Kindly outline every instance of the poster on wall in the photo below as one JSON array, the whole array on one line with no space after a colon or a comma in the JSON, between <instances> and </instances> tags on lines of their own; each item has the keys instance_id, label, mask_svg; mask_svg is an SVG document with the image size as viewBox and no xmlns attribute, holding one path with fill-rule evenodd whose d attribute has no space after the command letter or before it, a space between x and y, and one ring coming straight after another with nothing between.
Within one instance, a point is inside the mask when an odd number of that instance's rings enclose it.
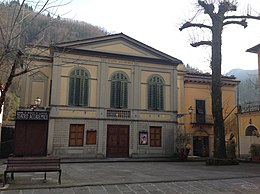
<instances>
[{"instance_id":1,"label":"poster on wall","mask_svg":"<svg viewBox=\"0 0 260 194\"><path fill-rule=\"evenodd\" d=\"M142 145L147 145L148 143L148 133L146 132L139 132L139 144Z\"/></svg>"}]
</instances>

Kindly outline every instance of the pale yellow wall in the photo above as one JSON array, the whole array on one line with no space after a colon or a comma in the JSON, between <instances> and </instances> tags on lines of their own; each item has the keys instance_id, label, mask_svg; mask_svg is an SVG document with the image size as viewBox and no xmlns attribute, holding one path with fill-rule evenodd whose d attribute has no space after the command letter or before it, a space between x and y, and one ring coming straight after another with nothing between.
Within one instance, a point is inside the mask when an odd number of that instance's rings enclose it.
<instances>
[{"instance_id":1,"label":"pale yellow wall","mask_svg":"<svg viewBox=\"0 0 260 194\"><path fill-rule=\"evenodd\" d=\"M126 45L118 43L119 44L115 44L103 46L95 48L95 50L103 51L107 52L120 53L124 53L136 55L141 56L145 56L145 54L135 49L133 49Z\"/></svg>"},{"instance_id":2,"label":"pale yellow wall","mask_svg":"<svg viewBox=\"0 0 260 194\"><path fill-rule=\"evenodd\" d=\"M42 82L33 82L32 85L32 91L33 91L31 95L31 102L29 103L34 104L34 100L38 97L43 100L42 101L41 103L44 105L46 104L46 99L44 99L44 83Z\"/></svg>"},{"instance_id":3,"label":"pale yellow wall","mask_svg":"<svg viewBox=\"0 0 260 194\"><path fill-rule=\"evenodd\" d=\"M234 87L222 87L222 99L223 109L223 113L224 119L236 106L236 88Z\"/></svg>"},{"instance_id":4,"label":"pale yellow wall","mask_svg":"<svg viewBox=\"0 0 260 194\"><path fill-rule=\"evenodd\" d=\"M108 74L108 78L111 79L113 74L116 72L121 71L119 72L124 72L128 77L130 80L129 80L131 83L131 69L127 68L122 68L122 65L120 68L120 66L116 68L114 67L109 67Z\"/></svg>"},{"instance_id":5,"label":"pale yellow wall","mask_svg":"<svg viewBox=\"0 0 260 194\"><path fill-rule=\"evenodd\" d=\"M23 75L22 79L21 94L21 106L25 107L29 107L34 104L34 99L39 96L42 100L42 102L40 106L44 107L49 105L50 85L51 76L52 76L51 64L46 62L40 62L36 61L29 64L33 67L34 66L36 67L40 65L41 66L46 66L48 65L49 67L40 68L36 70L32 71L27 74ZM40 79L38 75L40 75Z\"/></svg>"},{"instance_id":6,"label":"pale yellow wall","mask_svg":"<svg viewBox=\"0 0 260 194\"><path fill-rule=\"evenodd\" d=\"M91 95L89 97L90 101L89 99L89 106L91 107L95 107L97 104L97 97L96 99L97 93L97 86L98 88L97 84L97 80L91 80L90 83L90 93Z\"/></svg>"},{"instance_id":7,"label":"pale yellow wall","mask_svg":"<svg viewBox=\"0 0 260 194\"><path fill-rule=\"evenodd\" d=\"M91 77L92 78L97 78L97 67L96 65L84 64L75 64L69 63L65 65L62 68L61 72L61 76L67 76L65 77L69 76L72 71L77 68L81 68L87 71Z\"/></svg>"},{"instance_id":8,"label":"pale yellow wall","mask_svg":"<svg viewBox=\"0 0 260 194\"><path fill-rule=\"evenodd\" d=\"M148 97L148 91L147 84L141 84L141 100L140 98L141 102L141 107L139 108L143 109L147 109L148 105L147 99Z\"/></svg>"},{"instance_id":9,"label":"pale yellow wall","mask_svg":"<svg viewBox=\"0 0 260 194\"><path fill-rule=\"evenodd\" d=\"M245 131L248 126L251 125L255 126L258 130L259 133L260 131L260 113L258 112L254 112L256 113L246 113L240 114L238 115L239 121L239 134L240 148L240 152L241 156L248 155L249 155L249 148L251 144L255 143L260 144L260 138L258 138L255 136L245 136ZM250 118L252 123L250 125Z\"/></svg>"},{"instance_id":10,"label":"pale yellow wall","mask_svg":"<svg viewBox=\"0 0 260 194\"><path fill-rule=\"evenodd\" d=\"M207 114L212 114L211 105L211 92L210 85L208 84L197 84L199 83L194 84L186 83L184 87L184 95L185 93L184 102L185 105L184 109L188 114L188 109L191 105L193 109L194 109L196 105L195 104L196 100L205 100L206 115Z\"/></svg>"},{"instance_id":11,"label":"pale yellow wall","mask_svg":"<svg viewBox=\"0 0 260 194\"><path fill-rule=\"evenodd\" d=\"M200 84L198 83L194 84L187 83L189 84L185 84L185 105L184 110L188 110L188 109L191 105L194 109L195 107L195 100L205 100L206 110L206 114L212 114L211 92L211 86L208 84ZM230 87L224 86L226 87L222 87L222 96L223 116L227 115L236 105L236 89L237 88L228 86Z\"/></svg>"}]
</instances>

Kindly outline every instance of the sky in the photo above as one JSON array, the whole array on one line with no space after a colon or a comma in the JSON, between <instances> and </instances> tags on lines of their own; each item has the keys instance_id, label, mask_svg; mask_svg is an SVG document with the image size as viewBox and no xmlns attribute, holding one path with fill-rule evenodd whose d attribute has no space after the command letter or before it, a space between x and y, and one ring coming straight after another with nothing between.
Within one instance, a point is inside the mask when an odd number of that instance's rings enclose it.
<instances>
[{"instance_id":1,"label":"sky","mask_svg":"<svg viewBox=\"0 0 260 194\"><path fill-rule=\"evenodd\" d=\"M196 7L197 0L72 0L68 5L60 7L58 11L59 15L63 18L68 18L86 22L99 27L103 28L110 33L123 33L141 42L176 58L182 60L185 65L189 64L191 66L199 69L205 72L211 72L209 65L210 61L211 52L209 47L201 47L195 48L190 46L191 40L201 40L205 37L210 37L206 33L195 28L187 30L179 31L179 27L187 20L196 16L197 5ZM246 50L260 43L260 20L248 21L248 26L245 30L242 26L236 25L230 25L225 28L223 32L222 53L222 73L224 74L233 69L237 68L250 70L257 69L257 55L255 54L246 52ZM260 0L237 0L238 4L238 11L232 13L237 15L246 14L248 9L252 15L257 15L260 11ZM203 11L197 18L201 21L205 21Z\"/></svg>"}]
</instances>

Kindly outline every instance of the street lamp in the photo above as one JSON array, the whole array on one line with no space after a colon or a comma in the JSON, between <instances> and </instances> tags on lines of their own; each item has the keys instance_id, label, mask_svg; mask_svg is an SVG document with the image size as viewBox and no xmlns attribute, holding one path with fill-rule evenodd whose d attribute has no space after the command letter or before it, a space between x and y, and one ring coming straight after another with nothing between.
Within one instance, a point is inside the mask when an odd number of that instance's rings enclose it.
<instances>
[{"instance_id":1,"label":"street lamp","mask_svg":"<svg viewBox=\"0 0 260 194\"><path fill-rule=\"evenodd\" d=\"M193 109L191 105L188 109L188 112L190 116L190 121L192 124L192 117Z\"/></svg>"},{"instance_id":2,"label":"street lamp","mask_svg":"<svg viewBox=\"0 0 260 194\"><path fill-rule=\"evenodd\" d=\"M191 105L188 109L189 114L191 115L193 111L193 109Z\"/></svg>"},{"instance_id":3,"label":"street lamp","mask_svg":"<svg viewBox=\"0 0 260 194\"><path fill-rule=\"evenodd\" d=\"M38 97L34 100L34 102L37 109L40 105L42 100Z\"/></svg>"}]
</instances>

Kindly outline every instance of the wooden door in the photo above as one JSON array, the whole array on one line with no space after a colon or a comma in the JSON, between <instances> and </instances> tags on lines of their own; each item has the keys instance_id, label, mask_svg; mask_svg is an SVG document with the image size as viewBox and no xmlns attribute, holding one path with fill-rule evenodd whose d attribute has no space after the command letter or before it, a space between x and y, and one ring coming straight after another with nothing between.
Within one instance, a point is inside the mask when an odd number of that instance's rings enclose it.
<instances>
[{"instance_id":1,"label":"wooden door","mask_svg":"<svg viewBox=\"0 0 260 194\"><path fill-rule=\"evenodd\" d=\"M127 125L108 125L107 130L107 157L128 157L129 155L129 126Z\"/></svg>"},{"instance_id":2,"label":"wooden door","mask_svg":"<svg viewBox=\"0 0 260 194\"><path fill-rule=\"evenodd\" d=\"M47 146L48 126L48 121L16 121L15 136L15 155L18 156L45 156L47 152Z\"/></svg>"}]
</instances>

